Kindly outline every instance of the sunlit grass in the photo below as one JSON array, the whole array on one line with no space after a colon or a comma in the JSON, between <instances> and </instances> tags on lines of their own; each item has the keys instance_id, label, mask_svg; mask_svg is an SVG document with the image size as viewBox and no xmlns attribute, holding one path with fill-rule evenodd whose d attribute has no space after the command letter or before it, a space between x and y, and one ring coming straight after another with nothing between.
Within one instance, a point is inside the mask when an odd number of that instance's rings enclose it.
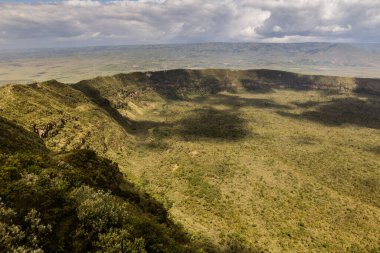
<instances>
[{"instance_id":1,"label":"sunlit grass","mask_svg":"<svg viewBox=\"0 0 380 253\"><path fill-rule=\"evenodd\" d=\"M228 72L229 80L225 80L224 71L212 70L197 72L180 71L158 73L152 78L140 73L93 79L74 85L75 89L54 83L41 84L27 87L9 86L2 89L7 94L0 102L4 117L11 119L30 130L32 123L43 124L63 118L68 119L67 124L44 142L56 152L88 147L119 163L126 176L161 202L168 208L171 217L205 245L219 245L222 250L245 245L274 252L377 252L380 248L380 170L379 148L380 138L380 101L378 96L354 93L353 80L321 77L304 79L333 85L336 80L344 81L347 89L311 90L281 89L260 89L249 87L256 84L275 85L266 79L272 72L262 71L259 77L253 72ZM252 77L258 82L241 82ZM292 85L293 74L287 80ZM202 74L215 76L205 78Z\"/></svg>"},{"instance_id":2,"label":"sunlit grass","mask_svg":"<svg viewBox=\"0 0 380 253\"><path fill-rule=\"evenodd\" d=\"M261 94L250 93L236 94L225 93L211 96L206 99L174 103L161 107L172 113L158 120L162 122L146 137L146 141L163 144L161 149L148 148L141 144L141 155L133 158L135 162L128 168L150 192L168 204L173 217L195 234L200 234L212 241L223 242L224 235L236 233L247 241L276 252L295 252L315 250L319 252L368 251L377 249L380 217L380 170L380 160L375 151L380 140L378 128L369 128L347 116L335 112L333 101L363 101L374 100L372 106L380 109L377 98L358 97L349 93L343 94L327 95L317 91L301 91L275 90L271 93ZM340 123L336 125L314 118L302 117L310 113L320 113L323 118L324 111L319 110L329 104ZM239 120L218 116L232 111ZM245 133L238 138L230 138L235 131ZM362 110L353 102L354 110ZM369 121L377 124L378 117ZM231 132L223 130L230 128Z\"/></svg>"}]
</instances>

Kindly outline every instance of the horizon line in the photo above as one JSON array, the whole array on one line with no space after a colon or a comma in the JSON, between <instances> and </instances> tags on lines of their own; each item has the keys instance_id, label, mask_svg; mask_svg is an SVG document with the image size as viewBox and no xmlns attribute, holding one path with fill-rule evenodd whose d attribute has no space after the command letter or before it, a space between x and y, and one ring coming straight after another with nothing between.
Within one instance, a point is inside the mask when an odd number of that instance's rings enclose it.
<instances>
[{"instance_id":1,"label":"horizon line","mask_svg":"<svg viewBox=\"0 0 380 253\"><path fill-rule=\"evenodd\" d=\"M271 44L275 45L298 44L344 44L348 45L369 44L380 44L380 42L343 42L321 41L295 42L260 42L250 41L252 42L244 41L238 41L234 42L230 41L219 41L215 42L179 42L175 43L171 42L167 43L154 43L128 44L106 45L108 44L100 45L88 45L68 46L46 47L8 47L0 48L0 50L12 51L23 50L32 50L55 49L65 49L86 48L90 48L113 47L132 47L153 46L169 46L184 45L182 46L191 45L195 45L218 44Z\"/></svg>"}]
</instances>

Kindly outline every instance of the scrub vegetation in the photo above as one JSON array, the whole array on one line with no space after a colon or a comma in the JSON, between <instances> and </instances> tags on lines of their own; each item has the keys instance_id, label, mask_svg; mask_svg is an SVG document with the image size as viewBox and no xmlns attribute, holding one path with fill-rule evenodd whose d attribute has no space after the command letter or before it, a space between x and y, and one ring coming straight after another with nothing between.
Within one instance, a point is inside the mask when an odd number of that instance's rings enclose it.
<instances>
[{"instance_id":1,"label":"scrub vegetation","mask_svg":"<svg viewBox=\"0 0 380 253\"><path fill-rule=\"evenodd\" d=\"M48 252L61 251L144 252L380 252L380 158L379 154L380 132L380 80L319 76L307 76L287 72L264 70L237 71L227 70L172 70L157 72L139 72L85 80L75 84L64 84L54 81L24 85L8 85L0 88L1 140L0 178L1 182L1 232L6 249L44 250ZM45 128L50 122L53 126L42 140L33 131L33 125L38 128Z\"/></svg>"}]
</instances>

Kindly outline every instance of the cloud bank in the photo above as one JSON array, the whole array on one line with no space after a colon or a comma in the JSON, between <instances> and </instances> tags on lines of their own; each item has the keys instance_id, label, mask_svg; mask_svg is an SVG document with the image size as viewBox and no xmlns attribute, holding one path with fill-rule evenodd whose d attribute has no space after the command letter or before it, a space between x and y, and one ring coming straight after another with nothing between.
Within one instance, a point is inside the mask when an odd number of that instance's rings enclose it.
<instances>
[{"instance_id":1,"label":"cloud bank","mask_svg":"<svg viewBox=\"0 0 380 253\"><path fill-rule=\"evenodd\" d=\"M36 3L18 3L4 2L0 3L0 47L43 47L91 45L181 43L216 42L234 42L239 41L248 42L302 42L317 41L340 42L380 42L380 0L214 0L132 0L97 1L93 0L65 0L63 1L47 1Z\"/></svg>"}]
</instances>

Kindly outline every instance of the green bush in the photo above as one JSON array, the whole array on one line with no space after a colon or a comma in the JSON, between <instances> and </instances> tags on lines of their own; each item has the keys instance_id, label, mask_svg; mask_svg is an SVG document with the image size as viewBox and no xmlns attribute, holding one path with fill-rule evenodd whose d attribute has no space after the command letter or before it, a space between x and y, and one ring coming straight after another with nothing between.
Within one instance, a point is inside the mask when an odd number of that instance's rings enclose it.
<instances>
[{"instance_id":1,"label":"green bush","mask_svg":"<svg viewBox=\"0 0 380 253\"><path fill-rule=\"evenodd\" d=\"M0 199L0 251L35 252L133 252L189 252L194 251L185 233L168 219L165 209L146 194L140 192L129 183L124 181L117 164L99 157L92 150L79 150L57 157L27 154L1 155L0 160ZM126 188L122 191L121 184Z\"/></svg>"}]
</instances>

